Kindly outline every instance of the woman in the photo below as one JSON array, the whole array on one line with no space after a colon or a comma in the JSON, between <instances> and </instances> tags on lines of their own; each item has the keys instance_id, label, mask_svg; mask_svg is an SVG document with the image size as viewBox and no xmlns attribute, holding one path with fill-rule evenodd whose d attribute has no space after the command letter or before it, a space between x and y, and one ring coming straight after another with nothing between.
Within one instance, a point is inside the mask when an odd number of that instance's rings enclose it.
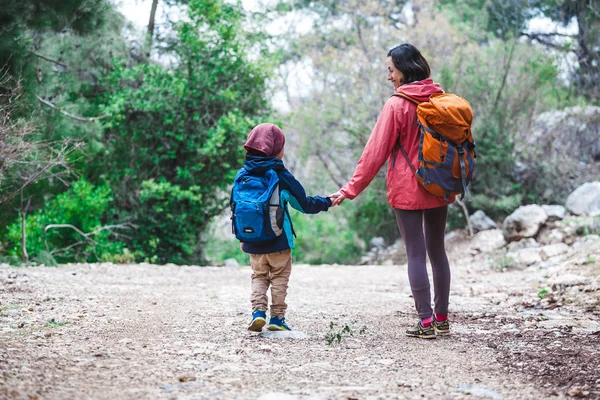
<instances>
[{"instance_id":1,"label":"woman","mask_svg":"<svg viewBox=\"0 0 600 400\"><path fill-rule=\"evenodd\" d=\"M387 183L388 202L394 209L398 226L408 255L408 275L416 307L420 320L415 329L406 330L407 335L422 338L435 338L437 334L449 334L448 309L450 282L450 270L444 244L448 204L455 200L452 196L447 201L428 192L420 185L402 152L397 150L402 146L413 166L418 166L419 138L415 103L400 96L392 96L386 103L368 141L351 180L338 191L330 196L334 206L341 204L345 199L353 199L367 187L387 160L388 164ZM387 59L388 74L386 79L392 83L396 93L401 92L420 102L427 101L432 94L443 92L440 85L431 81L429 64L416 47L410 44L403 44L389 51ZM428 254L432 265L434 286L434 310L431 306L430 286L426 266L426 254Z\"/></svg>"}]
</instances>

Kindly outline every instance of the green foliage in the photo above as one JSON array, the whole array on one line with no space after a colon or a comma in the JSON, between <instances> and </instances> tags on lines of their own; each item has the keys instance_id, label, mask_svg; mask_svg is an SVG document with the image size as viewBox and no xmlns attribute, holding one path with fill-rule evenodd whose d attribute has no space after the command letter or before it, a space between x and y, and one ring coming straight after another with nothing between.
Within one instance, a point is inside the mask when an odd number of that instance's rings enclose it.
<instances>
[{"instance_id":1,"label":"green foliage","mask_svg":"<svg viewBox=\"0 0 600 400\"><path fill-rule=\"evenodd\" d=\"M317 265L338 263L343 264L355 264L360 257L365 247L354 230L349 227L340 214L332 212L322 213L315 215L305 215L290 208L290 213L292 217L294 229L297 235L293 256L295 263L304 263ZM209 259L219 263L229 258L234 258L242 265L248 265L248 255L240 250L239 243L232 235L226 238L221 237L213 231L208 230L206 247L206 254ZM351 206L346 203L342 204L343 209L349 210Z\"/></svg>"},{"instance_id":2,"label":"green foliage","mask_svg":"<svg viewBox=\"0 0 600 400\"><path fill-rule=\"evenodd\" d=\"M344 324L340 325L330 321L329 328L329 332L326 334L325 339L328 345L332 345L336 340L339 345L345 336L364 335L367 331L367 327L365 326L357 330L354 326L355 322L350 324Z\"/></svg>"},{"instance_id":3,"label":"green foliage","mask_svg":"<svg viewBox=\"0 0 600 400\"><path fill-rule=\"evenodd\" d=\"M537 297L540 299L544 299L549 292L547 288L546 290L545 288L538 291Z\"/></svg>"},{"instance_id":4,"label":"green foliage","mask_svg":"<svg viewBox=\"0 0 600 400\"><path fill-rule=\"evenodd\" d=\"M364 191L359 198L353 201L349 216L349 225L352 231L356 232L363 241L367 244L374 236L383 237L387 243L393 243L399 236L395 215L393 210L389 205L387 201L385 187L385 180L377 177L371 184L369 188Z\"/></svg>"},{"instance_id":5,"label":"green foliage","mask_svg":"<svg viewBox=\"0 0 600 400\"><path fill-rule=\"evenodd\" d=\"M43 250L38 253L34 259L34 262L39 265L54 267L58 266L58 264L56 260L50 252Z\"/></svg>"},{"instance_id":6,"label":"green foliage","mask_svg":"<svg viewBox=\"0 0 600 400\"><path fill-rule=\"evenodd\" d=\"M198 247L197 236L197 227L206 223L207 217L203 209L203 198L201 189L197 186L191 186L187 190L163 180L157 183L151 180L142 182L139 200L139 206L137 211L139 228L134 241L135 248L140 249L143 254L157 257L156 261L160 263L172 262L182 264L192 259Z\"/></svg>"},{"instance_id":7,"label":"green foliage","mask_svg":"<svg viewBox=\"0 0 600 400\"><path fill-rule=\"evenodd\" d=\"M600 75L600 53L591 49L596 49L600 42L600 3L596 1L550 0L437 0L438 8L467 33L471 39L482 42L493 36L509 42L515 38L526 37L534 42L565 54L570 53L577 58L578 64L570 74L569 79L576 89L590 101L594 103L598 102ZM532 31L529 27L530 21L538 16L550 19L553 24L567 26L575 20L578 28L573 35L565 34L555 29L547 29L541 32Z\"/></svg>"},{"instance_id":8,"label":"green foliage","mask_svg":"<svg viewBox=\"0 0 600 400\"><path fill-rule=\"evenodd\" d=\"M551 109L567 103L563 89L558 81L554 58L546 55L528 44L515 41L504 42L494 38L485 47L467 46L457 53L452 61L444 66L440 71L441 81L447 91L456 93L468 100L473 108L474 115L473 132L477 148L476 170L471 187L473 203L469 206L473 209L482 209L491 217L496 219L506 216L522 203L533 202L537 199L527 196L534 191L518 184L514 176L515 164L515 143L521 130L526 134L532 116L542 110Z\"/></svg>"},{"instance_id":9,"label":"green foliage","mask_svg":"<svg viewBox=\"0 0 600 400\"><path fill-rule=\"evenodd\" d=\"M249 256L240 250L240 242L233 238L225 239L209 233L209 238L205 245L205 256L210 260L217 263L221 263L225 260L233 258L241 265L249 265Z\"/></svg>"},{"instance_id":10,"label":"green foliage","mask_svg":"<svg viewBox=\"0 0 600 400\"><path fill-rule=\"evenodd\" d=\"M105 186L96 187L84 180L74 182L71 189L46 202L45 207L26 217L27 247L29 255L33 258L41 257L45 265L49 260L44 241L44 231L47 226L53 224L69 224L85 233L90 233L103 226L102 219L108 210L112 197L110 188ZM79 261L97 261L105 253L119 253L123 243L110 241L110 232L106 230L102 231L86 240L72 228L62 228L48 229L46 237L51 256L62 262ZM21 223L18 219L8 227L7 239L12 245L7 252L12 255L21 256ZM66 248L78 242L82 243L69 249Z\"/></svg>"},{"instance_id":11,"label":"green foliage","mask_svg":"<svg viewBox=\"0 0 600 400\"><path fill-rule=\"evenodd\" d=\"M331 264L335 263L346 264L356 263L364 249L364 245L358 237L357 233L346 224L344 220L340 218L339 214L329 212L316 215L306 215L290 210L297 237L295 241L294 259L301 263L316 264ZM341 206L346 209L351 206L346 203Z\"/></svg>"},{"instance_id":12,"label":"green foliage","mask_svg":"<svg viewBox=\"0 0 600 400\"><path fill-rule=\"evenodd\" d=\"M243 141L248 131L268 110L265 94L270 61L267 57L258 62L246 56L252 46L257 45L254 38L241 30L243 15L239 8L219 0L189 1L189 18L175 26L177 31L176 44L171 47L170 55L177 60L173 68L147 64L130 67L124 62L115 62L114 70L103 83L107 90L102 97L100 111L114 117L105 121L106 135L102 150L94 162L98 178L110 181L115 191L115 204L120 213L134 218L140 227L130 243L147 257L156 257L156 262L203 263L203 259L199 236L206 228L211 218L225 209L227 196L225 192L243 158ZM266 54L266 50L259 45L260 54Z\"/></svg>"},{"instance_id":13,"label":"green foliage","mask_svg":"<svg viewBox=\"0 0 600 400\"><path fill-rule=\"evenodd\" d=\"M32 52L32 48L39 45L41 34L71 30L80 34L85 34L98 29L104 23L105 11L112 6L106 0L67 0L63 1L43 0L5 1L0 10L0 24L3 28L0 43L0 66L8 66L9 73L16 76L26 74L26 83L34 84L34 72L37 62L37 58Z\"/></svg>"}]
</instances>

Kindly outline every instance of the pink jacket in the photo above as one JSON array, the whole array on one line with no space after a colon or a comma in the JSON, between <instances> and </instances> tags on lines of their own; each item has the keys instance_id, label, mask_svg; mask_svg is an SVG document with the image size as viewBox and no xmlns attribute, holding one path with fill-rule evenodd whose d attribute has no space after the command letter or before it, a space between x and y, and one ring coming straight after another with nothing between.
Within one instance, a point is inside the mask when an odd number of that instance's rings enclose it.
<instances>
[{"instance_id":1,"label":"pink jacket","mask_svg":"<svg viewBox=\"0 0 600 400\"><path fill-rule=\"evenodd\" d=\"M430 194L418 183L411 169L401 151L393 152L394 146L399 139L401 144L408 154L413 166L417 169L418 163L418 157L419 139L416 111L416 105L410 101L393 95L386 103L358 162L353 176L347 184L340 190L348 199L354 199L368 186L386 161L388 161L387 182L387 196L389 204L394 208L409 210L436 208L454 202L454 196L447 203L443 198ZM443 92L441 86L429 79L400 86L397 91L401 91L419 101L428 101L431 94Z\"/></svg>"}]
</instances>

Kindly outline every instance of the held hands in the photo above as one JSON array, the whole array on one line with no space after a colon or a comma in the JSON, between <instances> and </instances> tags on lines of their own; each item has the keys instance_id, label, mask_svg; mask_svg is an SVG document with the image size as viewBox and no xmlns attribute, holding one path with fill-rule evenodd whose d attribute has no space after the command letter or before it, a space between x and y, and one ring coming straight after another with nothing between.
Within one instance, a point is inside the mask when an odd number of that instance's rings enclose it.
<instances>
[{"instance_id":1,"label":"held hands","mask_svg":"<svg viewBox=\"0 0 600 400\"><path fill-rule=\"evenodd\" d=\"M338 191L328 196L332 202L332 207L334 207L340 205L347 197L339 191Z\"/></svg>"}]
</instances>

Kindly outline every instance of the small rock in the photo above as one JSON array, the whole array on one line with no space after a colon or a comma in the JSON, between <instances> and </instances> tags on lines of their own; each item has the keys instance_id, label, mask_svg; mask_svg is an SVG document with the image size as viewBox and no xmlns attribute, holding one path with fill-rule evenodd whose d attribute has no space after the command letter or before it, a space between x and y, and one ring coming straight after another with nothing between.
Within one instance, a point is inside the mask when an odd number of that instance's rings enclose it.
<instances>
[{"instance_id":1,"label":"small rock","mask_svg":"<svg viewBox=\"0 0 600 400\"><path fill-rule=\"evenodd\" d=\"M155 300L154 300L150 303L153 305L157 305L157 301Z\"/></svg>"},{"instance_id":2,"label":"small rock","mask_svg":"<svg viewBox=\"0 0 600 400\"><path fill-rule=\"evenodd\" d=\"M538 247L538 244L535 239L531 238L525 238L520 240L509 243L508 248L509 251L515 251L521 249Z\"/></svg>"},{"instance_id":3,"label":"small rock","mask_svg":"<svg viewBox=\"0 0 600 400\"><path fill-rule=\"evenodd\" d=\"M164 384L159 387L164 391L164 392L169 393L174 391L175 389L176 388L172 385Z\"/></svg>"},{"instance_id":4,"label":"small rock","mask_svg":"<svg viewBox=\"0 0 600 400\"><path fill-rule=\"evenodd\" d=\"M555 221L564 219L566 212L566 208L560 205L541 205L542 208L548 217L547 222L553 222Z\"/></svg>"},{"instance_id":5,"label":"small rock","mask_svg":"<svg viewBox=\"0 0 600 400\"><path fill-rule=\"evenodd\" d=\"M25 326L25 322L19 322L17 326L19 328L23 328Z\"/></svg>"},{"instance_id":6,"label":"small rock","mask_svg":"<svg viewBox=\"0 0 600 400\"><path fill-rule=\"evenodd\" d=\"M468 385L459 385L459 389L461 392L475 396L494 399L496 400L500 400L503 398L500 394L482 386Z\"/></svg>"},{"instance_id":7,"label":"small rock","mask_svg":"<svg viewBox=\"0 0 600 400\"><path fill-rule=\"evenodd\" d=\"M257 336L265 338L278 339L291 339L302 340L308 338L308 334L298 331L264 331Z\"/></svg>"},{"instance_id":8,"label":"small rock","mask_svg":"<svg viewBox=\"0 0 600 400\"><path fill-rule=\"evenodd\" d=\"M510 215L504 220L503 227L504 238L509 242L519 240L523 238L534 237L538 232L542 224L545 223L548 217L542 207L534 204L519 207Z\"/></svg>"},{"instance_id":9,"label":"small rock","mask_svg":"<svg viewBox=\"0 0 600 400\"><path fill-rule=\"evenodd\" d=\"M240 265L237 260L233 258L225 259L223 265L226 267L239 267Z\"/></svg>"},{"instance_id":10,"label":"small rock","mask_svg":"<svg viewBox=\"0 0 600 400\"><path fill-rule=\"evenodd\" d=\"M531 265L538 262L542 262L542 258L540 255L540 250L537 248L525 248L521 249L507 253L507 257L513 259L517 264L527 266Z\"/></svg>"},{"instance_id":11,"label":"small rock","mask_svg":"<svg viewBox=\"0 0 600 400\"><path fill-rule=\"evenodd\" d=\"M558 287L563 287L582 286L590 283L590 278L578 275L572 274L562 274L554 278L550 283L551 285L555 285Z\"/></svg>"},{"instance_id":12,"label":"small rock","mask_svg":"<svg viewBox=\"0 0 600 400\"><path fill-rule=\"evenodd\" d=\"M502 231L499 229L483 230L475 235L474 236L472 241L473 245L473 248L483 252L493 251L502 247L506 244Z\"/></svg>"},{"instance_id":13,"label":"small rock","mask_svg":"<svg viewBox=\"0 0 600 400\"><path fill-rule=\"evenodd\" d=\"M47 331L44 333L44 337L48 338L52 336L52 332L51 331Z\"/></svg>"},{"instance_id":14,"label":"small rock","mask_svg":"<svg viewBox=\"0 0 600 400\"><path fill-rule=\"evenodd\" d=\"M369 245L369 247L377 249L383 249L385 246L385 239L382 237L374 237L370 240Z\"/></svg>"},{"instance_id":15,"label":"small rock","mask_svg":"<svg viewBox=\"0 0 600 400\"><path fill-rule=\"evenodd\" d=\"M187 373L187 374L180 375L178 378L179 382L187 382L196 381L196 379L197 379L195 375L191 373Z\"/></svg>"},{"instance_id":16,"label":"small rock","mask_svg":"<svg viewBox=\"0 0 600 400\"><path fill-rule=\"evenodd\" d=\"M544 246L540 249L540 254L541 258L545 261L552 257L560 255L569 252L569 246L564 243L555 243L557 244L552 244Z\"/></svg>"},{"instance_id":17,"label":"small rock","mask_svg":"<svg viewBox=\"0 0 600 400\"><path fill-rule=\"evenodd\" d=\"M486 230L497 229L496 223L490 218L481 210L478 210L470 217L472 226L474 231L477 232Z\"/></svg>"},{"instance_id":18,"label":"small rock","mask_svg":"<svg viewBox=\"0 0 600 400\"><path fill-rule=\"evenodd\" d=\"M573 386L567 391L567 395L571 397L583 398L588 396L590 392L588 390L584 390L582 387L578 386Z\"/></svg>"}]
</instances>

